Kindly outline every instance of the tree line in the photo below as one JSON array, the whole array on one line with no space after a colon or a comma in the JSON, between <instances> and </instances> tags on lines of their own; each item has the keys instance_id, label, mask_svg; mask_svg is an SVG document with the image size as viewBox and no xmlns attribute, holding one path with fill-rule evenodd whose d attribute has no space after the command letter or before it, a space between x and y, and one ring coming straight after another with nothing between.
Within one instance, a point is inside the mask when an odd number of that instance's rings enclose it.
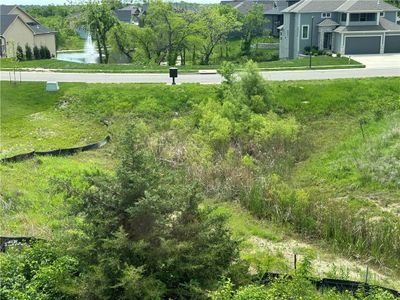
<instances>
[{"instance_id":1,"label":"tree line","mask_svg":"<svg viewBox=\"0 0 400 300\"><path fill-rule=\"evenodd\" d=\"M16 53L16 57L17 61L30 60L46 59L50 59L51 58L51 54L49 49L45 46L40 46L40 49L39 47L35 45L32 49L27 43L25 46L25 52L24 49L19 45L17 46Z\"/></svg>"},{"instance_id":2,"label":"tree line","mask_svg":"<svg viewBox=\"0 0 400 300\"><path fill-rule=\"evenodd\" d=\"M171 3L158 0L150 1L147 11L141 18L143 26L137 26L125 23L120 23L115 16L114 11L121 6L118 1L92 0L85 4L82 20L96 40L101 63L108 63L110 55L110 45L126 56L130 62L134 60L139 59L158 64L165 61L170 65L174 65L179 55L183 66L186 62L188 54L192 57L192 62L206 65L210 63L210 59L217 46L224 42L233 33L239 33L242 38L241 47L242 55L249 55L252 43L255 38L266 33L264 29L266 22L261 5L254 5L247 15L243 15L233 8L227 5L205 5L196 10L192 10L177 8Z\"/></svg>"}]
</instances>

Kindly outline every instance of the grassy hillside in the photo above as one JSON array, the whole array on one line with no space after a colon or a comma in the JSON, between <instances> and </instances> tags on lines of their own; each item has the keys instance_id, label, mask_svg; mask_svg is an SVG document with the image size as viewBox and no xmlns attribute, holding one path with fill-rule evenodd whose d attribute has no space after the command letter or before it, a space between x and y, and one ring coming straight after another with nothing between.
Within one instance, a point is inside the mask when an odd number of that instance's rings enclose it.
<instances>
[{"instance_id":1,"label":"grassy hillside","mask_svg":"<svg viewBox=\"0 0 400 300\"><path fill-rule=\"evenodd\" d=\"M207 204L218 207L217 213L230 214L230 226L237 237L242 239L242 256L256 266L264 266L266 270L284 271L291 268L293 251L300 254L312 253L315 258L315 273L360 280L367 264L373 267L373 279L382 284L398 288L400 265L399 217L400 195L399 189L400 133L400 78L375 78L371 79L273 83L266 84L273 110L286 126L296 122L296 136L289 143L273 140L275 148L267 148L270 154L255 153L256 148L250 149L256 159L243 155L232 154L229 145L225 154L209 156L210 149L205 138L222 143L221 128L229 125L209 114L220 109L215 102L222 91L218 86L184 85L177 86L117 84L62 84L58 93L46 93L42 83L26 83L11 85L7 82L1 82L1 157L26 151L69 147L99 140L110 130L113 135L113 142L101 150L82 153L69 157L41 157L13 164L1 164L1 210L0 231L2 235L31 235L48 238L72 229L79 220L67 213L69 204L54 186L63 178L73 178L77 185L84 173L91 170L100 169L113 174L118 160L118 145L121 134L130 123L146 122L152 142L150 146L152 151L160 151L163 158L175 167L184 166L190 177L196 177L201 183L209 200ZM202 125L206 127L207 136L201 134ZM210 156L215 165L206 163ZM244 124L236 123L236 131Z\"/></svg>"}]
</instances>

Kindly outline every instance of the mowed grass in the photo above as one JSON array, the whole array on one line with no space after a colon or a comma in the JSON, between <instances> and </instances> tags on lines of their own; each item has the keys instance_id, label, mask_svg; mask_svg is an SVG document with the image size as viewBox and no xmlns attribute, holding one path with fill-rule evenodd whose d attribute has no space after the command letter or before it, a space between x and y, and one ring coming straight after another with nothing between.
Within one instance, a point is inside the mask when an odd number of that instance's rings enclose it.
<instances>
[{"instance_id":1,"label":"mowed grass","mask_svg":"<svg viewBox=\"0 0 400 300\"><path fill-rule=\"evenodd\" d=\"M55 92L45 92L45 83L31 83L27 82L15 84L11 84L3 81L1 84L1 129L0 136L1 142L0 153L0 157L4 157L34 150L40 151L79 146L95 142L105 137L107 130L98 120L92 119L82 118L79 112L67 114L63 112L63 107L62 100L66 91L74 86L74 84L63 84L61 91Z\"/></svg>"},{"instance_id":2,"label":"mowed grass","mask_svg":"<svg viewBox=\"0 0 400 300\"><path fill-rule=\"evenodd\" d=\"M58 60L54 59L25 61L17 62L12 59L2 59L0 62L0 68L4 70L10 70L14 68L19 69L51 69L66 72L86 72L135 73L169 73L169 66L149 65L131 63L133 64L85 64ZM326 66L330 67L339 66L362 67L362 66L359 62L343 57L318 56L312 58L312 66L316 68ZM272 69L308 68L309 64L308 58L298 58L300 59L260 62L258 65L260 69ZM187 73L196 72L200 70L218 69L221 65L187 65L183 66L178 66L179 72ZM243 64L237 64L237 70L243 70Z\"/></svg>"},{"instance_id":3,"label":"mowed grass","mask_svg":"<svg viewBox=\"0 0 400 300\"><path fill-rule=\"evenodd\" d=\"M80 84L60 83L60 92L46 93L44 83L24 83L11 86L9 82L1 82L1 131L0 138L3 157L34 150L56 149L62 147L71 147L102 139L107 133L107 129L99 120L106 121L110 124L109 129L112 133L115 140L102 149L65 157L39 157L16 163L0 163L1 178L0 183L0 234L5 235L19 235L49 238L53 235L68 229L70 222L77 222L67 217L68 204L63 202L63 195L55 192L54 182L61 178L69 178L78 183L85 172L100 170L112 173L117 163L117 155L118 134L125 130L128 122L139 117L144 119L164 116L168 121L171 116L189 111L192 104L213 95L215 91L214 87L196 85L182 85L171 88L165 85L153 85L111 84L107 85L95 84ZM160 121L158 130L161 130L164 122ZM53 134L43 134L49 131Z\"/></svg>"},{"instance_id":4,"label":"mowed grass","mask_svg":"<svg viewBox=\"0 0 400 300\"><path fill-rule=\"evenodd\" d=\"M33 236L47 239L51 239L53 235L68 229L72 223L77 223L76 219L70 217L68 213L68 205L63 198L63 194L55 190L54 182L62 178L71 179L78 184L84 173L99 169L111 172L114 164L111 150L109 148L91 152L86 152L67 157L38 157L17 163L0 164L1 181L0 186L1 192L0 196L1 204L0 233L4 236Z\"/></svg>"}]
</instances>

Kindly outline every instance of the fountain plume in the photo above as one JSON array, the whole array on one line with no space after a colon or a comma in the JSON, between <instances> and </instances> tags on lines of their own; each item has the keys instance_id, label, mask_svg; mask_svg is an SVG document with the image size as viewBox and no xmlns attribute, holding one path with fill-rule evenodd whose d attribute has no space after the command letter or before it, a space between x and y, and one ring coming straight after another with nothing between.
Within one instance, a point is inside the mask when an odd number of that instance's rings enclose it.
<instances>
[{"instance_id":1,"label":"fountain plume","mask_svg":"<svg viewBox=\"0 0 400 300\"><path fill-rule=\"evenodd\" d=\"M86 39L84 47L84 62L87 63L96 63L96 62L98 55L96 51L93 43L92 38L90 33L88 33L87 39Z\"/></svg>"}]
</instances>

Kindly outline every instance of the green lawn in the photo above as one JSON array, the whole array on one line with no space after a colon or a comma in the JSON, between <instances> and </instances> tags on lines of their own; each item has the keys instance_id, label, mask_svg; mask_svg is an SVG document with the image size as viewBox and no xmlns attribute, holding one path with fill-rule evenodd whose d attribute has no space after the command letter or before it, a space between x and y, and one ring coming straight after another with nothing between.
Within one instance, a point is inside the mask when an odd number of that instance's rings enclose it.
<instances>
[{"instance_id":1,"label":"green lawn","mask_svg":"<svg viewBox=\"0 0 400 300\"><path fill-rule=\"evenodd\" d=\"M107 133L106 129L97 119L92 119L82 118L78 112L74 113L64 113L63 102L67 99L64 99L65 90L74 86L73 84L63 84L63 90L56 92L45 92L45 87L44 83L32 83L26 82L14 85L7 82L2 82L1 89L1 136L0 157L3 157L35 150L39 151L78 146L92 143L104 138Z\"/></svg>"},{"instance_id":2,"label":"green lawn","mask_svg":"<svg viewBox=\"0 0 400 300\"><path fill-rule=\"evenodd\" d=\"M15 68L20 69L52 69L65 72L113 72L142 73L147 72L154 73L158 72L167 73L169 68L168 66L147 65L127 64L84 64L62 61L54 59L46 60L38 60L17 62L12 59L2 59L0 62L0 66L2 70L7 70ZM313 57L311 65L315 68L350 67L362 67L362 65L354 60L342 57L337 58L326 56ZM291 60L273 61L258 63L259 68L264 70L285 69L291 69L308 68L309 62L308 58L298 58L300 59ZM196 66L188 65L184 66L178 66L180 72L188 73L189 72L196 72L200 70L214 69L218 69L220 65L194 65ZM238 70L242 69L244 65L238 64Z\"/></svg>"}]
</instances>

